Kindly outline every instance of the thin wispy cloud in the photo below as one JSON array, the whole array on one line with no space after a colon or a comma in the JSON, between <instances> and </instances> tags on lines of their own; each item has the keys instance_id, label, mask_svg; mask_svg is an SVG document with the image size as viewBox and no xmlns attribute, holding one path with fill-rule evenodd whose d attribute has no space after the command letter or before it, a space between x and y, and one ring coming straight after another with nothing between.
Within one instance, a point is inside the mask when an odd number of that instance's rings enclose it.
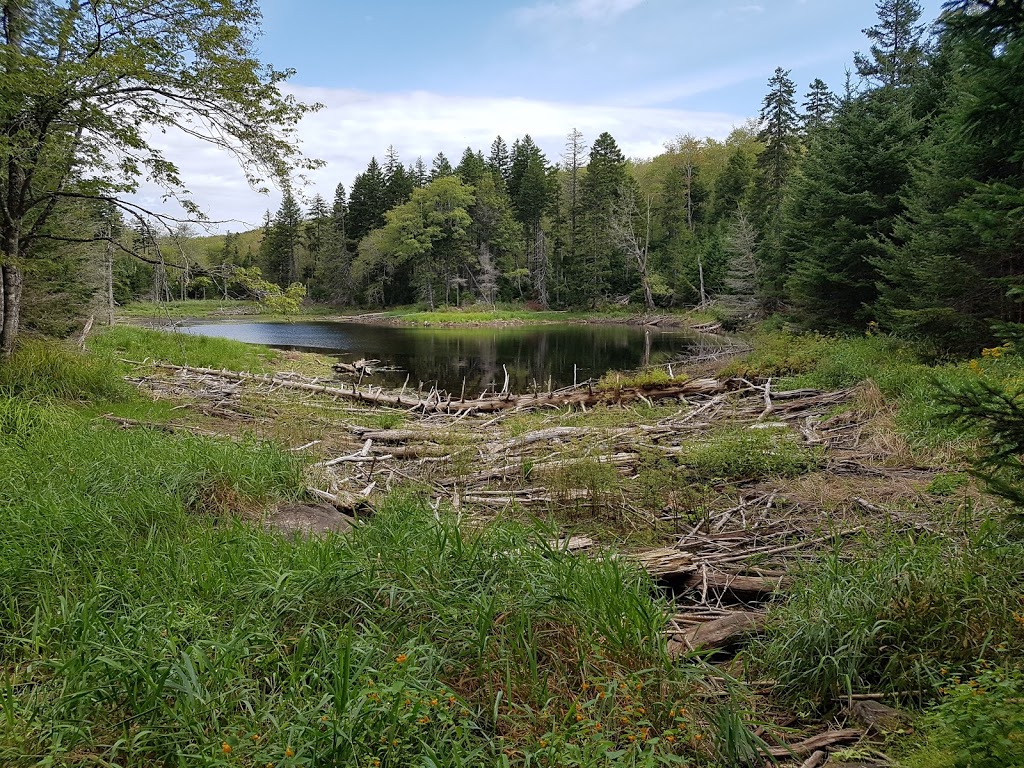
<instances>
[{"instance_id":1,"label":"thin wispy cloud","mask_svg":"<svg viewBox=\"0 0 1024 768\"><path fill-rule=\"evenodd\" d=\"M642 5L647 0L563 0L559 2L542 2L520 8L516 12L516 16L522 23L529 23L559 19L593 21L610 21Z\"/></svg>"}]
</instances>

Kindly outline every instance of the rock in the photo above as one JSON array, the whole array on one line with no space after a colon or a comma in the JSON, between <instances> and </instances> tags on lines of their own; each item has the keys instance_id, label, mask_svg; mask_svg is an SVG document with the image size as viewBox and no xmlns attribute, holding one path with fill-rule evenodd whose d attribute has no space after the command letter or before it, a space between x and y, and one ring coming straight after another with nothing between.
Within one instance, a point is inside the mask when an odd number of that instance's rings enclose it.
<instances>
[{"instance_id":1,"label":"rock","mask_svg":"<svg viewBox=\"0 0 1024 768\"><path fill-rule=\"evenodd\" d=\"M265 520L265 527L287 534L299 533L304 536L322 536L328 533L346 533L354 527L354 519L342 513L332 506L324 504L287 503L281 505Z\"/></svg>"}]
</instances>

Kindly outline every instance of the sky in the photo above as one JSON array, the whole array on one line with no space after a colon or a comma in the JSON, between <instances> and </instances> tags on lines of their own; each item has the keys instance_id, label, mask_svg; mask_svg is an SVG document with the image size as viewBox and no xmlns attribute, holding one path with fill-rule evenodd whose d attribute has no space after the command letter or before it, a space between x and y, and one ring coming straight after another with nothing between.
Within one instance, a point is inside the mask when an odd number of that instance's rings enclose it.
<instances>
[{"instance_id":1,"label":"sky","mask_svg":"<svg viewBox=\"0 0 1024 768\"><path fill-rule=\"evenodd\" d=\"M862 31L876 19L874 0L443 0L261 0L264 33L258 44L263 62L297 71L285 87L303 101L323 103L323 109L305 118L299 132L305 154L326 161L299 190L303 199L319 192L330 202L339 181L349 190L354 176L393 145L406 165L422 155L427 163L442 150L455 165L467 145L487 153L495 136L502 135L508 143L528 132L554 163L562 153L568 131L578 127L588 145L603 131L610 131L628 157L643 158L660 154L666 143L683 134L721 139L757 115L775 67L790 70L801 99L812 79L819 77L840 92L855 51L869 48ZM279 205L281 193L260 194L250 189L232 156L169 133L153 139L177 165L194 199L213 221L211 231L250 230ZM174 213L155 188L142 186L137 200L160 211ZM937 18L942 0L923 0L924 20Z\"/></svg>"}]
</instances>

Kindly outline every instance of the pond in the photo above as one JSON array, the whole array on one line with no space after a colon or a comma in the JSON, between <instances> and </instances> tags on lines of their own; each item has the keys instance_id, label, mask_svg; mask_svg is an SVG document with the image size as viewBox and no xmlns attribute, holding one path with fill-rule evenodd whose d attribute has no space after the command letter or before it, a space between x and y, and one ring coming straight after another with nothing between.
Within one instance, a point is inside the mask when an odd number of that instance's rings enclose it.
<instances>
[{"instance_id":1,"label":"pond","mask_svg":"<svg viewBox=\"0 0 1024 768\"><path fill-rule=\"evenodd\" d=\"M569 324L502 327L442 328L365 324L349 322L304 321L288 323L254 322L203 323L180 328L185 333L220 337L281 348L336 354L341 361L376 360L395 371L375 372L366 382L387 387L402 386L408 375L410 387L434 387L458 394L465 380L466 394L478 394L490 387L502 388L507 367L512 392L529 392L534 386L559 388L600 376L610 370L628 370L647 365L666 364L705 348L721 346L721 341L686 330L624 325L591 325Z\"/></svg>"}]
</instances>

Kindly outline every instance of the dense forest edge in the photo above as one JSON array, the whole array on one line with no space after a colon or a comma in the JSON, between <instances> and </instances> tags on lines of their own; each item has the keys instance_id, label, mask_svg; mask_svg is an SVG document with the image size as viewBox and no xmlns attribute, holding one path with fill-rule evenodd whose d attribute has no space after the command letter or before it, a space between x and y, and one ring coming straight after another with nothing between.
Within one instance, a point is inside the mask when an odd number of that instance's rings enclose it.
<instances>
[{"instance_id":1,"label":"dense forest edge","mask_svg":"<svg viewBox=\"0 0 1024 768\"><path fill-rule=\"evenodd\" d=\"M254 5L157 0L162 11L129 33L116 21L134 5L4 1L0 294L0 756L3 766L615 766L896 765L912 768L1024 767L1024 360L1019 352L1024 324L1024 3L1006 0L951 2L930 26L913 0L879 0L877 21L840 95L816 80L800 105L787 70L775 70L758 119L723 141L680 136L656 159L627 159L607 132L588 148L575 130L555 163L529 137L406 166L391 150L328 202L315 196L303 211L295 174L318 166L295 149L290 130L307 110L277 88L289 73L261 68L250 47L259 22ZM721 326L745 339L744 347L646 370L613 372L566 392L507 400L502 410L382 405L382 391L334 376L333 358L141 327L140 320L253 315L453 324L615 320ZM175 167L148 145L126 102L170 126L192 105L237 149L253 184L276 178L286 189L282 206L259 231L200 237L192 223L159 216L124 198L142 173L184 194ZM154 95L174 91L182 101L173 109Z\"/></svg>"}]
</instances>

